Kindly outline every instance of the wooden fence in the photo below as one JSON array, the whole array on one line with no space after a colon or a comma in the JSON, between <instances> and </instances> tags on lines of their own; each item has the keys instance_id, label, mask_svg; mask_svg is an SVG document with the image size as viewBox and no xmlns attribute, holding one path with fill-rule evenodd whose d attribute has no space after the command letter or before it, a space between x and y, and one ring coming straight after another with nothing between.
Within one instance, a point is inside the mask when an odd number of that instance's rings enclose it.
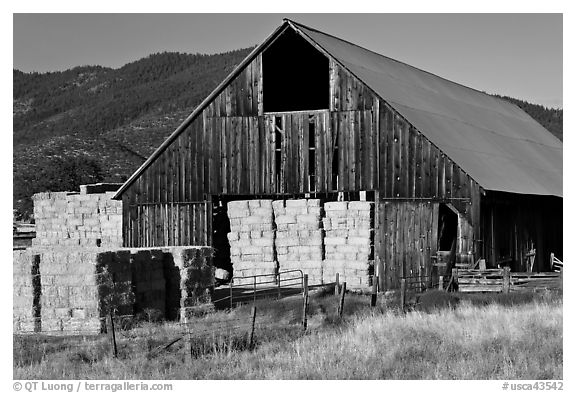
<instances>
[{"instance_id":1,"label":"wooden fence","mask_svg":"<svg viewBox=\"0 0 576 393\"><path fill-rule=\"evenodd\" d=\"M558 289L562 288L562 272L542 272L538 273L522 272L510 272L509 268L501 269L487 269L483 270L471 269L454 269L452 274L455 286L459 292L492 292L505 293L523 291L532 291L548 289Z\"/></svg>"}]
</instances>

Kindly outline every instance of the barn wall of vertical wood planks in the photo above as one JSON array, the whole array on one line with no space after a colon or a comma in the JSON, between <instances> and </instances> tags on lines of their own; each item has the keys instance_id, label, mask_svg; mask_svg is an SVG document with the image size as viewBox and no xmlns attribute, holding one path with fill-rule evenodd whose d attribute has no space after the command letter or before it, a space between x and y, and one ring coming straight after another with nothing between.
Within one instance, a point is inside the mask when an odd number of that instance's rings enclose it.
<instances>
[{"instance_id":1,"label":"barn wall of vertical wood planks","mask_svg":"<svg viewBox=\"0 0 576 393\"><path fill-rule=\"evenodd\" d=\"M338 192L372 191L375 197L374 238L374 259L381 277L381 288L395 288L401 276L411 274L429 275L432 266L430 257L436 253L438 245L438 208L441 203L448 204L458 213L457 259L476 261L479 257L487 258L489 265L495 265L497 258L486 238L493 237L492 227L486 224L486 214L480 215L481 200L485 192L473 179L408 121L333 58L328 56L329 99L324 110L282 112L264 112L264 91L263 58L266 46L212 94L204 107L122 193L124 246L130 247L212 245L213 201L256 198L286 199L307 196L325 198Z\"/></svg>"}]
</instances>

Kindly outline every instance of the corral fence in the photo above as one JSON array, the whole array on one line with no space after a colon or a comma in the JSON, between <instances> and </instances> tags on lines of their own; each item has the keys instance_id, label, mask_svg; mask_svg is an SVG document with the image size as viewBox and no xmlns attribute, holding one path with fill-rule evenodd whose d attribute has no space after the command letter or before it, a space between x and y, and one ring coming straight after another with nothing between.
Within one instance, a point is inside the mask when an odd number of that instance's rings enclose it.
<instances>
[{"instance_id":1,"label":"corral fence","mask_svg":"<svg viewBox=\"0 0 576 393\"><path fill-rule=\"evenodd\" d=\"M511 272L509 267L505 267L501 269L486 269L482 270L472 269L454 269L452 275L454 278L454 285L458 292L470 292L475 293L488 292L503 293L557 289L562 288L562 271L556 272Z\"/></svg>"},{"instance_id":2,"label":"corral fence","mask_svg":"<svg viewBox=\"0 0 576 393\"><path fill-rule=\"evenodd\" d=\"M419 296L427 291L434 289L453 292L474 293L498 293L531 292L545 290L562 289L562 271L552 272L511 272L509 266L499 269L471 269L453 268L450 276L405 276L400 281L400 303L403 310L418 305Z\"/></svg>"},{"instance_id":3,"label":"corral fence","mask_svg":"<svg viewBox=\"0 0 576 393\"><path fill-rule=\"evenodd\" d=\"M228 286L222 286L215 289L212 301L217 308L222 308L226 307L233 308L235 305L253 302L260 299L279 299L283 297L290 296L300 293L304 293L304 288L305 284L304 279L305 276L302 270L294 269L267 274L253 275L254 276L232 278Z\"/></svg>"}]
</instances>

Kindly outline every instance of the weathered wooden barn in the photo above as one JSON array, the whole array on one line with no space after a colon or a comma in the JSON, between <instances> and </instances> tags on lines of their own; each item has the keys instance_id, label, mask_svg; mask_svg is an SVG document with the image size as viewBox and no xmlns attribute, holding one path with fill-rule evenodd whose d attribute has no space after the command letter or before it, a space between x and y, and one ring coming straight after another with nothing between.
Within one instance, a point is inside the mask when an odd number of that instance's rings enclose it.
<instances>
[{"instance_id":1,"label":"weathered wooden barn","mask_svg":"<svg viewBox=\"0 0 576 393\"><path fill-rule=\"evenodd\" d=\"M256 198L281 199L313 197L326 200L366 198L375 202L373 257L381 278L381 288L395 288L398 278L417 269L429 269L437 252L455 247L458 259L469 261L485 258L489 267L507 263L514 270L547 270L550 252L562 257L562 142L517 107L505 101L394 60L287 19L227 77L123 185L114 197L123 201L123 237L125 246L140 247L175 245L211 245L218 249L220 259L225 259L226 225L225 201ZM526 256L532 250L537 250L533 267Z\"/></svg>"}]
</instances>

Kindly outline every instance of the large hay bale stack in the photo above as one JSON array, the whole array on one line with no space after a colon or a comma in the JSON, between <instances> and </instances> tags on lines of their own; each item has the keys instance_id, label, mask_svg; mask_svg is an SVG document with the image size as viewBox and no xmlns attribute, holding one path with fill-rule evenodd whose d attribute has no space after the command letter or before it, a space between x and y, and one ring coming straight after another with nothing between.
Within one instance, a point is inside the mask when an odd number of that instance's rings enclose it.
<instances>
[{"instance_id":1,"label":"large hay bale stack","mask_svg":"<svg viewBox=\"0 0 576 393\"><path fill-rule=\"evenodd\" d=\"M324 206L325 216L323 220L325 235L324 243L325 247L325 259L323 265L323 275L326 282L334 281L335 273L339 273L341 281L346 281L348 288L368 287L371 282L370 276L373 268L372 253L373 229L373 202L361 201L354 201L350 202L327 202Z\"/></svg>"},{"instance_id":2,"label":"large hay bale stack","mask_svg":"<svg viewBox=\"0 0 576 393\"><path fill-rule=\"evenodd\" d=\"M88 251L73 251L69 249L53 250L41 253L40 274L42 293L40 298L42 331L49 333L63 333L67 334L90 333L98 333L104 330L105 319L113 309L116 315L133 315L134 297L132 291L132 280L129 251L102 252Z\"/></svg>"},{"instance_id":3,"label":"large hay bale stack","mask_svg":"<svg viewBox=\"0 0 576 393\"><path fill-rule=\"evenodd\" d=\"M39 269L40 256L34 254L28 250L13 251L13 329L15 333L33 332L37 332L41 330L40 319L40 297L41 293Z\"/></svg>"},{"instance_id":4,"label":"large hay bale stack","mask_svg":"<svg viewBox=\"0 0 576 393\"><path fill-rule=\"evenodd\" d=\"M296 200L280 200L272 202L276 226L276 238L275 242L277 258L280 271L299 270L308 275L308 283L313 284L322 284L323 235L321 225L321 208L319 199L298 199ZM290 274L282 275L282 278L290 278Z\"/></svg>"},{"instance_id":5,"label":"large hay bale stack","mask_svg":"<svg viewBox=\"0 0 576 393\"><path fill-rule=\"evenodd\" d=\"M272 275L277 273L277 264L274 257L274 225L272 200L245 200L243 201L232 201L227 204L227 212L230 222L230 231L228 235L233 273L234 285L241 285L252 284L254 281L242 278L255 275ZM273 281L275 277L269 276L257 277L257 283Z\"/></svg>"},{"instance_id":6,"label":"large hay bale stack","mask_svg":"<svg viewBox=\"0 0 576 393\"><path fill-rule=\"evenodd\" d=\"M180 289L180 320L185 321L191 315L207 312L213 309L212 299L212 295L214 287L214 270L212 260L214 250L210 247L172 247L168 249L172 256L174 265L179 269L180 279L179 287Z\"/></svg>"},{"instance_id":7,"label":"large hay bale stack","mask_svg":"<svg viewBox=\"0 0 576 393\"><path fill-rule=\"evenodd\" d=\"M104 247L113 248L122 246L122 202L112 200L113 192L93 194L66 192L46 192L33 195L35 220L37 230L36 237L33 241L33 246L61 246Z\"/></svg>"}]
</instances>

